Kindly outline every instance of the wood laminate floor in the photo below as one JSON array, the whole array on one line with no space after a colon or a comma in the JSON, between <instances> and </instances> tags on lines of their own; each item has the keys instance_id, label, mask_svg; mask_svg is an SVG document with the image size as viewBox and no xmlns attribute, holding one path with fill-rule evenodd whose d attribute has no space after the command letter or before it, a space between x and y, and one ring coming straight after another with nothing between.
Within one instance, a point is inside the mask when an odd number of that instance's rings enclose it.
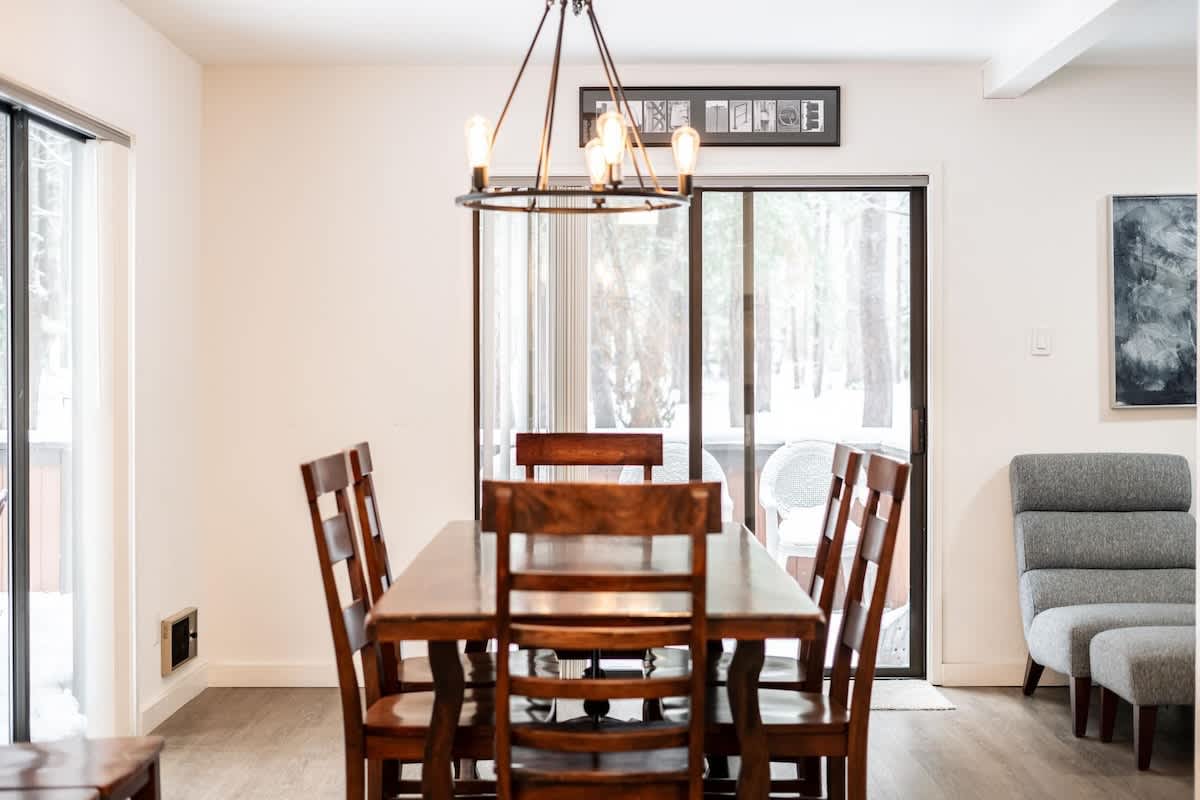
<instances>
[{"instance_id":1,"label":"wood laminate floor","mask_svg":"<svg viewBox=\"0 0 1200 800\"><path fill-rule=\"evenodd\" d=\"M1191 709L1170 709L1161 714L1152 771L1138 774L1133 761L1129 708L1121 708L1115 741L1105 745L1095 738L1099 709L1094 702L1088 739L1076 739L1070 734L1066 689L1042 688L1029 700L1016 689L948 689L943 692L959 707L954 712L875 711L871 720L870 797L961 800L1001 798L1094 798L1166 800L1193 798L1192 722ZM335 689L207 689L155 731L168 739L163 758L163 795L170 800L282 799L343 800L341 713Z\"/></svg>"}]
</instances>

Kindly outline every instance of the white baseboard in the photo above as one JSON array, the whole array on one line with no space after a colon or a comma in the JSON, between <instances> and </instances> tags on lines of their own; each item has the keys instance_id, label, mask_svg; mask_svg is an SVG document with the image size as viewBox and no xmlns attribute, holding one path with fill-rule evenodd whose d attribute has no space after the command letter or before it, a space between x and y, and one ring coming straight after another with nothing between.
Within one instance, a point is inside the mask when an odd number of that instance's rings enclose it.
<instances>
[{"instance_id":1,"label":"white baseboard","mask_svg":"<svg viewBox=\"0 0 1200 800\"><path fill-rule=\"evenodd\" d=\"M941 668L941 678L937 685L951 687L1000 687L1021 686L1024 680L1025 662L1001 663L942 663ZM1038 686L1066 686L1066 678L1051 670L1046 670Z\"/></svg>"},{"instance_id":2,"label":"white baseboard","mask_svg":"<svg viewBox=\"0 0 1200 800\"><path fill-rule=\"evenodd\" d=\"M152 731L164 722L186 704L196 697L209 686L209 664L201 660L183 669L180 674L173 676L169 686L152 701L140 709L138 729L139 733L144 734Z\"/></svg>"},{"instance_id":3,"label":"white baseboard","mask_svg":"<svg viewBox=\"0 0 1200 800\"><path fill-rule=\"evenodd\" d=\"M211 664L208 671L208 685L218 687L336 687L338 683L336 667L332 662L300 663L277 663L226 662Z\"/></svg>"}]
</instances>

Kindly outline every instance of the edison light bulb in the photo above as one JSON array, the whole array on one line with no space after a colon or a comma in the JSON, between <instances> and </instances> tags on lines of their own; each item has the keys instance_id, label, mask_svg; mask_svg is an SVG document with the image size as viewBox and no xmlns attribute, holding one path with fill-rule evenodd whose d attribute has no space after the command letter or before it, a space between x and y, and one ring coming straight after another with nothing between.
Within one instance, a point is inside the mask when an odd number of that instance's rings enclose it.
<instances>
[{"instance_id":1,"label":"edison light bulb","mask_svg":"<svg viewBox=\"0 0 1200 800\"><path fill-rule=\"evenodd\" d=\"M477 115L470 118L465 125L465 132L467 156L468 162L472 170L472 187L477 190L484 188L487 184L487 172L492 142L492 126L488 120Z\"/></svg>"},{"instance_id":2,"label":"edison light bulb","mask_svg":"<svg viewBox=\"0 0 1200 800\"><path fill-rule=\"evenodd\" d=\"M587 144L584 150L585 160L593 189L601 190L607 181L608 169L608 164L602 141L598 138L593 138Z\"/></svg>"},{"instance_id":3,"label":"edison light bulb","mask_svg":"<svg viewBox=\"0 0 1200 800\"><path fill-rule=\"evenodd\" d=\"M696 130L689 126L684 126L677 129L672 136L671 145L679 177L679 188L682 193L689 194L691 190L692 178L695 172L700 144L700 137Z\"/></svg>"},{"instance_id":4,"label":"edison light bulb","mask_svg":"<svg viewBox=\"0 0 1200 800\"><path fill-rule=\"evenodd\" d=\"M617 111L608 111L600 116L597 122L597 128L607 163L611 165L620 164L624 157L626 142L627 129L624 116Z\"/></svg>"}]
</instances>

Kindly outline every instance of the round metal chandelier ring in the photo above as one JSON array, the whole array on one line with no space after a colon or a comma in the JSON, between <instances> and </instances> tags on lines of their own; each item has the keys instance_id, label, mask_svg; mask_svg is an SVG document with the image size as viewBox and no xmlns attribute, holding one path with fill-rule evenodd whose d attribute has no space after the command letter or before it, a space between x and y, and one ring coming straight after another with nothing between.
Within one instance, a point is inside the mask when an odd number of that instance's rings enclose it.
<instances>
[{"instance_id":1,"label":"round metal chandelier ring","mask_svg":"<svg viewBox=\"0 0 1200 800\"><path fill-rule=\"evenodd\" d=\"M497 188L469 193L456 198L457 205L475 210L527 213L566 214L609 214L657 211L690 206L690 197L679 193L638 188L606 188L602 190L575 188Z\"/></svg>"}]
</instances>

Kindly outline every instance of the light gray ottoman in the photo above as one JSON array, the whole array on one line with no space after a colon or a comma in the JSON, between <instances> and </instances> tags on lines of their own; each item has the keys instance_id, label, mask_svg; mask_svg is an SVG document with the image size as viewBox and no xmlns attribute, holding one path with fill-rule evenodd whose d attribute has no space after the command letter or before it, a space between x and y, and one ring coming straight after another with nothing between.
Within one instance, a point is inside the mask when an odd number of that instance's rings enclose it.
<instances>
[{"instance_id":1,"label":"light gray ottoman","mask_svg":"<svg viewBox=\"0 0 1200 800\"><path fill-rule=\"evenodd\" d=\"M1134 713L1134 747L1139 771L1148 769L1151 757L1158 705L1193 705L1194 699L1195 628L1188 626L1155 626L1115 629L1096 634L1090 642L1090 659L1093 682L1101 686L1101 740L1108 743L1112 740L1118 696L1132 704Z\"/></svg>"}]
</instances>

